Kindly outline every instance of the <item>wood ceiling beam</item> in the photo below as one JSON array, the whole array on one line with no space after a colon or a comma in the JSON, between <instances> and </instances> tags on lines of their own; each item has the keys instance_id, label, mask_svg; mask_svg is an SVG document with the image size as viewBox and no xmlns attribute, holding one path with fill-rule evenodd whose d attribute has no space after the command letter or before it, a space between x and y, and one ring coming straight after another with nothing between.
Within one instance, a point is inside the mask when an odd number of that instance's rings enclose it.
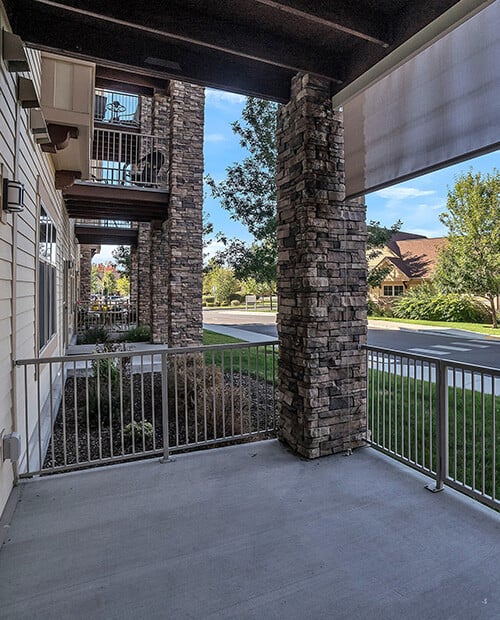
<instances>
[{"instance_id":1,"label":"wood ceiling beam","mask_svg":"<svg viewBox=\"0 0 500 620\"><path fill-rule=\"evenodd\" d=\"M182 11L178 5L172 6L165 2L155 14L153 6L148 6L148 12L137 3L128 3L125 8L121 0L109 0L96 11L95 0L28 0L32 7L39 6L50 8L100 22L111 24L139 32L143 35L196 46L296 72L307 72L339 84L343 83L343 65L335 58L329 57L321 47L313 47L306 45L298 39L287 38L276 32L259 31L234 21L223 20L186 10Z\"/></svg>"},{"instance_id":2,"label":"wood ceiling beam","mask_svg":"<svg viewBox=\"0 0 500 620\"><path fill-rule=\"evenodd\" d=\"M180 43L173 43L151 36L146 36L143 32L109 23L87 18L28 0L4 0L13 30L21 36L28 46L38 49L94 62L101 66L152 77L159 80L182 80L201 85L282 102L288 101L290 92L290 79L296 72L207 49L201 51ZM152 57L164 58L178 64L178 70L162 69L146 64L145 60Z\"/></svg>"},{"instance_id":3,"label":"wood ceiling beam","mask_svg":"<svg viewBox=\"0 0 500 620\"><path fill-rule=\"evenodd\" d=\"M308 0L253 0L257 3L275 9L285 15L294 16L312 23L345 33L352 36L387 48L391 44L385 16L372 10L368 20L364 14L364 8L359 9L359 3L345 2L335 2L332 7L321 6Z\"/></svg>"},{"instance_id":4,"label":"wood ceiling beam","mask_svg":"<svg viewBox=\"0 0 500 620\"><path fill-rule=\"evenodd\" d=\"M96 68L96 88L106 88L112 90L119 90L133 94L140 95L150 96L156 91L167 91L171 80L158 78L122 70L116 68L98 65Z\"/></svg>"}]
</instances>

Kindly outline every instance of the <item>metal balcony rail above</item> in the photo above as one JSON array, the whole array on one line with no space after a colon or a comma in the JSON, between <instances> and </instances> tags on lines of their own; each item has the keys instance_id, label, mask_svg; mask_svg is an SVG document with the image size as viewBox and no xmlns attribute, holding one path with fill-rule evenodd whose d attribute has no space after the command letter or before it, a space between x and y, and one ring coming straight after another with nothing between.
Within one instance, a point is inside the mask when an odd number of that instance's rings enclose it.
<instances>
[{"instance_id":1,"label":"metal balcony rail above","mask_svg":"<svg viewBox=\"0 0 500 620\"><path fill-rule=\"evenodd\" d=\"M166 138L146 134L134 133L109 129L95 129L92 150L91 167L91 180L95 182L112 185L148 188L159 188L168 186L168 146Z\"/></svg>"},{"instance_id":2,"label":"metal balcony rail above","mask_svg":"<svg viewBox=\"0 0 500 620\"><path fill-rule=\"evenodd\" d=\"M93 219L75 218L74 222L76 226L84 226L100 228L110 228L114 229L117 228L119 229L126 228L128 229L137 227L137 224L129 221L114 220L106 219Z\"/></svg>"},{"instance_id":3,"label":"metal balcony rail above","mask_svg":"<svg viewBox=\"0 0 500 620\"><path fill-rule=\"evenodd\" d=\"M94 98L94 121L97 123L106 123L131 128L140 128L140 115L141 111L140 104L140 96L114 91L100 89L96 91Z\"/></svg>"},{"instance_id":4,"label":"metal balcony rail above","mask_svg":"<svg viewBox=\"0 0 500 620\"><path fill-rule=\"evenodd\" d=\"M77 304L76 319L76 332L79 336L92 329L101 328L105 329L111 332L125 332L137 326L137 305L121 299L108 299L108 301L101 302L95 301L88 306L82 303Z\"/></svg>"},{"instance_id":5,"label":"metal balcony rail above","mask_svg":"<svg viewBox=\"0 0 500 620\"><path fill-rule=\"evenodd\" d=\"M19 395L23 402L19 417L23 420L19 429L23 441L19 472L21 477L81 468L160 454L166 459L173 452L274 436L277 362L277 341L169 349L161 348L145 352L116 351L84 355L17 361Z\"/></svg>"},{"instance_id":6,"label":"metal balcony rail above","mask_svg":"<svg viewBox=\"0 0 500 620\"><path fill-rule=\"evenodd\" d=\"M500 461L500 370L367 346L368 378L367 402L368 406L368 440L372 446L433 478L437 482L431 490L440 491L447 485L468 495L493 508L500 509L500 475L496 472Z\"/></svg>"}]
</instances>

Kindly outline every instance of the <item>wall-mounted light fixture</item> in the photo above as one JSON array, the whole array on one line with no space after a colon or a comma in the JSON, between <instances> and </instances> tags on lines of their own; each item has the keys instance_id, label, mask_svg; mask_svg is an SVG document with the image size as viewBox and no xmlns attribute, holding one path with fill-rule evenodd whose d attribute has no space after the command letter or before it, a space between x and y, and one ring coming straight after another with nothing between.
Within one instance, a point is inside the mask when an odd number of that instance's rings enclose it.
<instances>
[{"instance_id":1,"label":"wall-mounted light fixture","mask_svg":"<svg viewBox=\"0 0 500 620\"><path fill-rule=\"evenodd\" d=\"M4 179L3 196L3 209L10 213L22 212L24 209L24 186L20 181Z\"/></svg>"},{"instance_id":2,"label":"wall-mounted light fixture","mask_svg":"<svg viewBox=\"0 0 500 620\"><path fill-rule=\"evenodd\" d=\"M2 56L6 63L9 72L26 72L30 71L29 64L22 39L17 35L2 29Z\"/></svg>"}]
</instances>

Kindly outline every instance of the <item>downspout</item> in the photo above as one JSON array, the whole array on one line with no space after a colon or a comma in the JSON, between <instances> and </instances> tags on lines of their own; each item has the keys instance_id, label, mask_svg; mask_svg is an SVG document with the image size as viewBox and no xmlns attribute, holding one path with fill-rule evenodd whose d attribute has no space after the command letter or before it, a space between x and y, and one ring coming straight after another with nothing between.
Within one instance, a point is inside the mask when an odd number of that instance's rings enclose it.
<instances>
[{"instance_id":1,"label":"downspout","mask_svg":"<svg viewBox=\"0 0 500 620\"><path fill-rule=\"evenodd\" d=\"M12 214L12 243L11 266L11 358L12 362L11 373L11 393L12 397L11 410L11 427L13 432L17 431L17 369L15 364L17 356L17 233L18 229L17 222L17 213ZM20 125L20 103L16 100L15 117L15 138L13 171L14 179L18 179L19 165ZM18 469L17 462L12 462L14 485L18 484Z\"/></svg>"}]
</instances>

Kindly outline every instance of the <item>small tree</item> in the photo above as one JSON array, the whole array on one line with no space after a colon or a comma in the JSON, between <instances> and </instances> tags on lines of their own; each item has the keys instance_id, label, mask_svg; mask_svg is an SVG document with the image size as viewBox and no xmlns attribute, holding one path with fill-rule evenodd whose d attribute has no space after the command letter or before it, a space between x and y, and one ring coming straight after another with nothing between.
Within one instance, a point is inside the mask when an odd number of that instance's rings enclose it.
<instances>
[{"instance_id":1,"label":"small tree","mask_svg":"<svg viewBox=\"0 0 500 620\"><path fill-rule=\"evenodd\" d=\"M116 268L119 274L125 275L130 278L131 266L131 253L130 246L119 245L112 251L112 255L116 264Z\"/></svg>"},{"instance_id":2,"label":"small tree","mask_svg":"<svg viewBox=\"0 0 500 620\"><path fill-rule=\"evenodd\" d=\"M453 189L448 191L447 212L440 215L440 220L449 230L447 246L440 253L435 275L435 281L438 287L445 292L452 291L472 294L487 300L490 310L493 327L498 328L495 300L500 294L500 209L499 205L500 185L500 173L495 169L492 174L482 175L471 171L457 178Z\"/></svg>"},{"instance_id":3,"label":"small tree","mask_svg":"<svg viewBox=\"0 0 500 620\"><path fill-rule=\"evenodd\" d=\"M231 300L231 296L235 294L239 289L239 284L232 270L221 266L215 266L210 272L205 274L204 279L204 291L213 294L216 303L221 304L229 304Z\"/></svg>"}]
</instances>

